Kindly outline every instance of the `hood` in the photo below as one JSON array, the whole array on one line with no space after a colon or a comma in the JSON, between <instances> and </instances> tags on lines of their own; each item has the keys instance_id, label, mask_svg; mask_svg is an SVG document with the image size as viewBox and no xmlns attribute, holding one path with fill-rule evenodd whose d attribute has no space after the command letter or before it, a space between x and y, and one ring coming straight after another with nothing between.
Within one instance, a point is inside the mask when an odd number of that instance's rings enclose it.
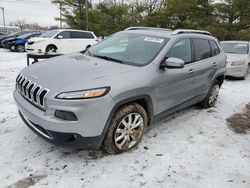
<instances>
[{"instance_id":1,"label":"hood","mask_svg":"<svg viewBox=\"0 0 250 188\"><path fill-rule=\"evenodd\" d=\"M47 38L38 37L34 37L34 38L29 39L29 42L34 42L46 40Z\"/></svg>"},{"instance_id":2,"label":"hood","mask_svg":"<svg viewBox=\"0 0 250 188\"><path fill-rule=\"evenodd\" d=\"M99 58L87 56L80 53L76 54L66 55L57 57L44 61L36 63L24 69L21 73L30 80L41 86L50 90L50 94L53 93L58 93L64 91L70 91L88 89L109 86L117 80L113 77L117 76L122 77L124 73L130 72L139 68L137 67L104 60Z\"/></svg>"},{"instance_id":3,"label":"hood","mask_svg":"<svg viewBox=\"0 0 250 188\"><path fill-rule=\"evenodd\" d=\"M240 54L226 53L227 57L227 61L230 63L236 61L246 60L246 59L248 55L246 54Z\"/></svg>"},{"instance_id":4,"label":"hood","mask_svg":"<svg viewBox=\"0 0 250 188\"><path fill-rule=\"evenodd\" d=\"M8 38L2 41L5 42L3 43L10 42L17 40L17 38L13 37L9 37L11 38Z\"/></svg>"}]
</instances>

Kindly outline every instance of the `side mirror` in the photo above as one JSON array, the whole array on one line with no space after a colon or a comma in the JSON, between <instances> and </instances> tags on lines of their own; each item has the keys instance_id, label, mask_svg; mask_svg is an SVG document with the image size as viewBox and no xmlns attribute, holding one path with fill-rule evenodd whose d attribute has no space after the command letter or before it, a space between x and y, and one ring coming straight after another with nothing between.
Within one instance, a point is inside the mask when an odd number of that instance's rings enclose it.
<instances>
[{"instance_id":1,"label":"side mirror","mask_svg":"<svg viewBox=\"0 0 250 188\"><path fill-rule=\"evenodd\" d=\"M62 35L58 35L57 38L58 39L63 39L63 36Z\"/></svg>"},{"instance_id":2,"label":"side mirror","mask_svg":"<svg viewBox=\"0 0 250 188\"><path fill-rule=\"evenodd\" d=\"M170 58L167 59L161 63L160 68L163 69L167 68L172 69L179 69L183 68L185 63L182 59L170 57Z\"/></svg>"}]
</instances>

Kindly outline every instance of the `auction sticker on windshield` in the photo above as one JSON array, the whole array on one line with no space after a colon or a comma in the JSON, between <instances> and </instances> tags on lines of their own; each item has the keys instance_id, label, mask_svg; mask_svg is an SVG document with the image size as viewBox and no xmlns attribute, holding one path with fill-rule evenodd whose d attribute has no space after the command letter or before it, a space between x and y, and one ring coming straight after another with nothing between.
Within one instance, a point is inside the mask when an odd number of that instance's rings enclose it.
<instances>
[{"instance_id":1,"label":"auction sticker on windshield","mask_svg":"<svg viewBox=\"0 0 250 188\"><path fill-rule=\"evenodd\" d=\"M149 37L145 37L144 41L152 42L161 43L165 40L164 39L158 38Z\"/></svg>"}]
</instances>

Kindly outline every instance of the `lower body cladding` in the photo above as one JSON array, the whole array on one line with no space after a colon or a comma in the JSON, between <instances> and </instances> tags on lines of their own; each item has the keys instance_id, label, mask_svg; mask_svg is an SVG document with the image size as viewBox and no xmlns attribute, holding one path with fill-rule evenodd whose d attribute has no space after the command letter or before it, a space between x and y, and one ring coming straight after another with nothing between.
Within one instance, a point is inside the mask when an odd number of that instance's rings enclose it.
<instances>
[{"instance_id":1,"label":"lower body cladding","mask_svg":"<svg viewBox=\"0 0 250 188\"><path fill-rule=\"evenodd\" d=\"M247 67L243 66L229 66L231 67L227 67L226 72L226 76L236 77L239 78L244 77L247 71Z\"/></svg>"},{"instance_id":2,"label":"lower body cladding","mask_svg":"<svg viewBox=\"0 0 250 188\"><path fill-rule=\"evenodd\" d=\"M18 107L19 113L22 119L30 129L36 133L36 134L50 142L54 143L58 145L69 147L74 147L88 149L96 149L100 148L106 133L109 123L110 119L109 117L112 109L108 107L113 103L112 98L108 95L101 98L90 99L78 101L67 101L63 100L59 102L57 101L58 105L55 103L47 106L45 111L38 108L29 102L16 90L14 93L14 97L16 101Z\"/></svg>"}]
</instances>

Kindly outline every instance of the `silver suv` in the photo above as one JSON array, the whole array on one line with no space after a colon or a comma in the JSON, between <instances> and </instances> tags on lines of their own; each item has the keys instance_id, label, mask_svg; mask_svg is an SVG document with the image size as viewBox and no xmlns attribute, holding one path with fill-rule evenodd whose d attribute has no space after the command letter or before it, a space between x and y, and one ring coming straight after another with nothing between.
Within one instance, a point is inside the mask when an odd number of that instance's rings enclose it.
<instances>
[{"instance_id":1,"label":"silver suv","mask_svg":"<svg viewBox=\"0 0 250 188\"><path fill-rule=\"evenodd\" d=\"M22 70L16 80L16 88L14 95L21 117L28 127L43 138L58 144L93 149L102 147L104 151L113 154L129 150L139 143L147 127L155 121L164 116L191 105L198 104L206 108L213 107L217 100L220 87L224 80L226 68L226 58L217 40L209 32L192 30L179 30L173 31L165 29L133 27L117 33L83 52L54 58L32 65Z\"/></svg>"}]
</instances>

